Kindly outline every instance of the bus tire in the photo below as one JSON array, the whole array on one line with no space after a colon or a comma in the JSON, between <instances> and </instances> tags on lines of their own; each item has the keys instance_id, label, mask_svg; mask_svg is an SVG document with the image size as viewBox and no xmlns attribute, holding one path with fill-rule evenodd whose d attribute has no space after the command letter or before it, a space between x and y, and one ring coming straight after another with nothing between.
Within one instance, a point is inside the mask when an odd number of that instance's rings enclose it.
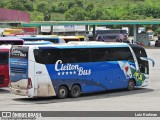
<instances>
[{"instance_id":1,"label":"bus tire","mask_svg":"<svg viewBox=\"0 0 160 120\"><path fill-rule=\"evenodd\" d=\"M57 95L59 99L63 99L67 97L68 93L68 90L66 86L60 86L58 90L58 95Z\"/></svg>"},{"instance_id":2,"label":"bus tire","mask_svg":"<svg viewBox=\"0 0 160 120\"><path fill-rule=\"evenodd\" d=\"M81 89L79 85L73 85L70 92L70 97L75 98L79 97L81 92Z\"/></svg>"},{"instance_id":3,"label":"bus tire","mask_svg":"<svg viewBox=\"0 0 160 120\"><path fill-rule=\"evenodd\" d=\"M135 81L131 79L131 80L128 81L128 88L127 86L128 91L134 90L135 86Z\"/></svg>"}]
</instances>

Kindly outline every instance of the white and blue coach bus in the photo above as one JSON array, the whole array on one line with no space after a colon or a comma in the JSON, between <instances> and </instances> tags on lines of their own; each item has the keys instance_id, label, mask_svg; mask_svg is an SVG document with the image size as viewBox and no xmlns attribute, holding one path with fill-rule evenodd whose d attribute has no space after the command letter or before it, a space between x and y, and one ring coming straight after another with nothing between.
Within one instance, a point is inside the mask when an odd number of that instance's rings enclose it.
<instances>
[{"instance_id":1,"label":"white and blue coach bus","mask_svg":"<svg viewBox=\"0 0 160 120\"><path fill-rule=\"evenodd\" d=\"M11 79L10 87L10 91L15 94L33 97L58 96L58 98L66 98L68 95L72 97L78 97L82 93L88 93L109 90L125 88L129 90L133 90L136 86L147 86L149 78L149 65L147 55L145 49L142 47L137 45L122 43L117 43L91 42L71 42L71 43L55 45L34 45L30 46L24 45L14 46L11 48L10 59L10 81Z\"/></svg>"}]
</instances>

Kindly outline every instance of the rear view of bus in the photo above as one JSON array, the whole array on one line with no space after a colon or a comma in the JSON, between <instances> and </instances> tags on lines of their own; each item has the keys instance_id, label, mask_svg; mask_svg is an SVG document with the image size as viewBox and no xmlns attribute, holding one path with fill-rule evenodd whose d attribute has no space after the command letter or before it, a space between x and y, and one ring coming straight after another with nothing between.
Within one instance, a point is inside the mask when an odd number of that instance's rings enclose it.
<instances>
[{"instance_id":1,"label":"rear view of bus","mask_svg":"<svg viewBox=\"0 0 160 120\"><path fill-rule=\"evenodd\" d=\"M2 46L0 46L0 87L7 87L9 83L9 69L8 62L9 52L9 48Z\"/></svg>"},{"instance_id":2,"label":"rear view of bus","mask_svg":"<svg viewBox=\"0 0 160 120\"><path fill-rule=\"evenodd\" d=\"M12 46L10 53L10 82L11 80L10 87L16 88L14 89L18 94L23 95L25 91L25 95L26 93L26 88L27 90L30 86L30 84L28 80L28 47L14 46ZM21 90L21 91L19 90L20 88Z\"/></svg>"},{"instance_id":3,"label":"rear view of bus","mask_svg":"<svg viewBox=\"0 0 160 120\"><path fill-rule=\"evenodd\" d=\"M54 94L52 83L51 85L51 80L48 80L49 78L47 70L45 69L45 65L35 64L34 54L33 52L37 45L25 45L21 46L12 46L11 50L10 51L10 91L11 93L19 95L32 97L41 96L55 96L55 92ZM42 57L41 57L42 59L44 58Z\"/></svg>"}]
</instances>

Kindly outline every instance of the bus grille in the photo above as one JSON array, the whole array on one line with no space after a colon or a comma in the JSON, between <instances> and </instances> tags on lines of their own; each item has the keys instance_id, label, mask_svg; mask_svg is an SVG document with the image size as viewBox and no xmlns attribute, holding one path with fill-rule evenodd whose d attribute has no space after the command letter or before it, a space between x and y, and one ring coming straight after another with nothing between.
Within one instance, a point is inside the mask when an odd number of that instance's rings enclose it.
<instances>
[{"instance_id":1,"label":"bus grille","mask_svg":"<svg viewBox=\"0 0 160 120\"><path fill-rule=\"evenodd\" d=\"M26 73L26 68L23 68L11 67L11 72L14 73L23 73L21 74Z\"/></svg>"},{"instance_id":2,"label":"bus grille","mask_svg":"<svg viewBox=\"0 0 160 120\"><path fill-rule=\"evenodd\" d=\"M0 75L0 84L4 84L4 75Z\"/></svg>"}]
</instances>

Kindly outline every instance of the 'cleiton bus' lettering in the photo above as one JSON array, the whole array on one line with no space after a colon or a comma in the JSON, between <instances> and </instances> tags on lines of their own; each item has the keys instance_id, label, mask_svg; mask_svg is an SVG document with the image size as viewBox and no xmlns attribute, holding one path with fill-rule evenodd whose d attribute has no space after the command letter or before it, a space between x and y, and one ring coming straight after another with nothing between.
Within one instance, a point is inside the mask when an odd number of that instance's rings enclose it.
<instances>
[{"instance_id":1,"label":"'cleiton bus' lettering","mask_svg":"<svg viewBox=\"0 0 160 120\"><path fill-rule=\"evenodd\" d=\"M55 71L60 72L64 71L62 72L67 71L79 71L77 72L79 76L80 75L90 75L91 73L91 69L86 70L82 67L78 66L80 65L75 65L67 63L65 66L62 62L62 60L57 60L55 64Z\"/></svg>"}]
</instances>

